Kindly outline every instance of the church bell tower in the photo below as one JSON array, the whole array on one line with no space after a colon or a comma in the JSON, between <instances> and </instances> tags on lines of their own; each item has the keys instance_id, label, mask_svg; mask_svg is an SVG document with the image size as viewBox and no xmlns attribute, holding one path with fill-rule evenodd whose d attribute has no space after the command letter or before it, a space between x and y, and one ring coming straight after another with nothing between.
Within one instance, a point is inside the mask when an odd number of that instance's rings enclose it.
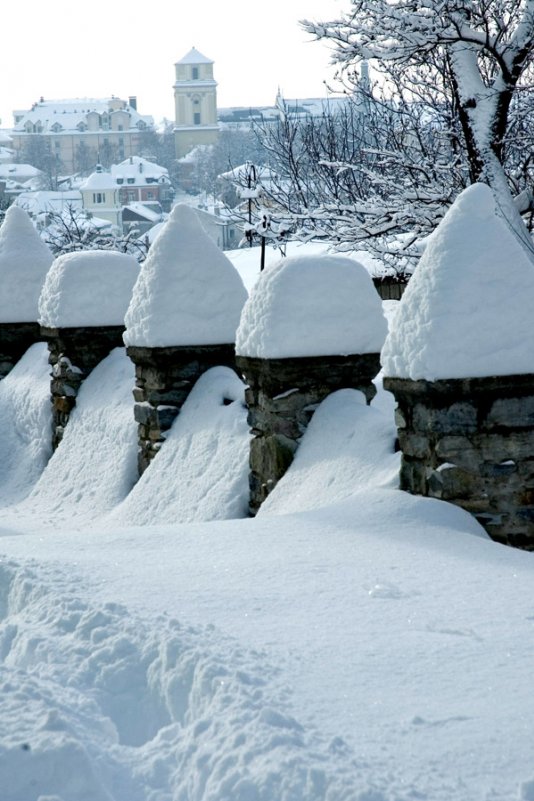
<instances>
[{"instance_id":1,"label":"church bell tower","mask_svg":"<svg viewBox=\"0 0 534 801\"><path fill-rule=\"evenodd\" d=\"M218 132L216 90L217 84L213 77L213 62L193 47L184 57L175 64L176 79L174 85L175 109L175 126L174 130L176 157L180 159L196 146L203 144L213 144L217 139Z\"/></svg>"}]
</instances>

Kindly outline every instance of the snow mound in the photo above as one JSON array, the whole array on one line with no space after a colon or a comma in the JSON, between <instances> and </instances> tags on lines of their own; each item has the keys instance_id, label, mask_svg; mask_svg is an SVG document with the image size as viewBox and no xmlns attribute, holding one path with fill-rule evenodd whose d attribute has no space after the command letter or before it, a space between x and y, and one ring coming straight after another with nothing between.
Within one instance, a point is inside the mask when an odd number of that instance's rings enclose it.
<instances>
[{"instance_id":1,"label":"snow mound","mask_svg":"<svg viewBox=\"0 0 534 801\"><path fill-rule=\"evenodd\" d=\"M276 685L276 672L260 653L247 651L215 629L184 626L174 619L144 620L117 603L92 604L78 598L57 572L35 572L11 562L0 566L0 596L5 598L4 627L0 635L1 657L0 689L4 703L0 723L0 786L7 790L9 801L49 800L74 801L148 801L230 799L237 801L309 801L354 799L350 756L342 745L331 749L319 733L302 725L291 715L285 688ZM59 596L53 589L54 580L63 591Z\"/></svg>"},{"instance_id":2,"label":"snow mound","mask_svg":"<svg viewBox=\"0 0 534 801\"><path fill-rule=\"evenodd\" d=\"M380 299L365 268L351 258L324 255L292 257L280 260L277 264L263 272L243 310L236 338L236 350L240 355L258 358L276 358L373 353L380 352L386 335L387 326L382 311Z\"/></svg>"},{"instance_id":3,"label":"snow mound","mask_svg":"<svg viewBox=\"0 0 534 801\"><path fill-rule=\"evenodd\" d=\"M116 348L94 369L81 386L74 409L61 442L27 500L18 507L24 515L37 515L44 523L54 525L73 516L78 520L90 520L106 512L124 499L137 479L137 428L134 418L131 392L134 381L134 367L123 348Z\"/></svg>"},{"instance_id":4,"label":"snow mound","mask_svg":"<svg viewBox=\"0 0 534 801\"><path fill-rule=\"evenodd\" d=\"M434 233L429 237L427 247L407 287L382 352L384 374L392 377L433 380L529 373L534 372L534 329L532 325L532 303L534 299L534 271L530 260L518 239L497 214L491 189L483 184L474 184L460 195Z\"/></svg>"},{"instance_id":5,"label":"snow mound","mask_svg":"<svg viewBox=\"0 0 534 801\"><path fill-rule=\"evenodd\" d=\"M159 453L122 505L112 515L112 520L120 523L151 524L232 519L245 517L248 512L248 492L249 435L246 409L244 405L244 385L231 369L224 367L215 367L205 373L195 385L173 425Z\"/></svg>"},{"instance_id":6,"label":"snow mound","mask_svg":"<svg viewBox=\"0 0 534 801\"><path fill-rule=\"evenodd\" d=\"M0 232L0 323L15 322L37 322L39 296L47 273L53 261L53 255L40 238L28 215L22 208L12 205L7 211Z\"/></svg>"},{"instance_id":7,"label":"snow mound","mask_svg":"<svg viewBox=\"0 0 534 801\"><path fill-rule=\"evenodd\" d=\"M51 454L52 407L50 400L50 367L48 363L48 351L45 343L37 343L29 348L12 370L0 383L0 451L2 455L0 462L0 504L16 503L26 496L39 478Z\"/></svg>"},{"instance_id":8,"label":"snow mound","mask_svg":"<svg viewBox=\"0 0 534 801\"><path fill-rule=\"evenodd\" d=\"M47 275L39 300L39 321L42 326L51 328L85 326L123 325L125 313L129 304L133 287L139 273L139 266L135 258L127 254L103 250L77 252L61 255L54 262Z\"/></svg>"},{"instance_id":9,"label":"snow mound","mask_svg":"<svg viewBox=\"0 0 534 801\"><path fill-rule=\"evenodd\" d=\"M319 508L351 497L355 492L374 487L393 487L398 485L399 455L393 452L396 430L393 421L375 408L367 406L362 392L350 389L342 389L328 396L317 408L303 437L291 466L261 506L258 515L283 514Z\"/></svg>"},{"instance_id":10,"label":"snow mound","mask_svg":"<svg viewBox=\"0 0 534 801\"><path fill-rule=\"evenodd\" d=\"M125 343L130 346L155 347L190 345L207 345L233 343L242 307L247 296L241 279L229 260L206 233L194 210L180 203L172 211L168 220L156 238L142 267L126 317Z\"/></svg>"}]
</instances>

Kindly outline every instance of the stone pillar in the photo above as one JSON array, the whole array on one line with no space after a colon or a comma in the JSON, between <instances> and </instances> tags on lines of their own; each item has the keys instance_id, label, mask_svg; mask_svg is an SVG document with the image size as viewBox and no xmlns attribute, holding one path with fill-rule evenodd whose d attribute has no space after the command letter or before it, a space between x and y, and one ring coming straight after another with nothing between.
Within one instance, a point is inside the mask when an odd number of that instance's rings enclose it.
<instances>
[{"instance_id":1,"label":"stone pillar","mask_svg":"<svg viewBox=\"0 0 534 801\"><path fill-rule=\"evenodd\" d=\"M402 452L400 488L412 493L442 499L458 505L474 515L494 540L534 551L534 374L506 376L431 381L390 378L384 379L384 387L393 393L398 405L396 413L399 441Z\"/></svg>"},{"instance_id":2,"label":"stone pillar","mask_svg":"<svg viewBox=\"0 0 534 801\"><path fill-rule=\"evenodd\" d=\"M233 344L220 345L148 347L127 346L127 354L134 363L136 371L136 384L133 392L135 402L134 415L138 425L139 448L138 455L138 466L140 476L159 450L164 439L164 435L169 429L194 385L203 373L215 366L228 366L235 370L235 348Z\"/></svg>"},{"instance_id":3,"label":"stone pillar","mask_svg":"<svg viewBox=\"0 0 534 801\"><path fill-rule=\"evenodd\" d=\"M40 331L40 327L38 323L21 322L19 323L0 323L0 379L4 378L11 370L24 354L30 346L42 340Z\"/></svg>"},{"instance_id":4,"label":"stone pillar","mask_svg":"<svg viewBox=\"0 0 534 801\"><path fill-rule=\"evenodd\" d=\"M379 353L362 355L265 359L237 356L237 364L248 386L245 395L249 411L248 420L253 435L250 454L250 511L253 516L291 464L300 439L319 403L331 393L343 388L352 388L363 391L368 404L377 392L372 380L380 370Z\"/></svg>"},{"instance_id":5,"label":"stone pillar","mask_svg":"<svg viewBox=\"0 0 534 801\"><path fill-rule=\"evenodd\" d=\"M122 337L125 326L99 326L94 327L52 328L41 327L41 338L48 342L49 362L52 366L51 395L53 407L53 449L57 448L61 440L71 412L76 403L76 399L81 383L100 361L104 359L114 347L123 347Z\"/></svg>"}]
</instances>

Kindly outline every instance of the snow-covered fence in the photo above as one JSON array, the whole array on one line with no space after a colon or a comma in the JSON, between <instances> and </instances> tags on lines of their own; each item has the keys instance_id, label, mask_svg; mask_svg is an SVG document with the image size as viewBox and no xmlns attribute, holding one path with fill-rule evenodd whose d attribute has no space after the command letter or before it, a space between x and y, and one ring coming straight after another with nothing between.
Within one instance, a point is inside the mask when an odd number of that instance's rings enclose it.
<instances>
[{"instance_id":1,"label":"snow-covered fence","mask_svg":"<svg viewBox=\"0 0 534 801\"><path fill-rule=\"evenodd\" d=\"M48 343L49 361L52 366L51 393L53 408L53 448L57 447L61 440L82 381L112 349L123 345L124 317L138 273L138 264L132 256L117 252L96 250L68 254L58 257L48 272L39 301L41 336Z\"/></svg>"},{"instance_id":2,"label":"snow-covered fence","mask_svg":"<svg viewBox=\"0 0 534 801\"><path fill-rule=\"evenodd\" d=\"M53 255L41 240L28 215L24 210L16 206L11 206L6 213L0 232L0 379L6 376L29 347L41 339L39 323L37 323L39 295L47 272L53 260Z\"/></svg>"},{"instance_id":3,"label":"snow-covered fence","mask_svg":"<svg viewBox=\"0 0 534 801\"><path fill-rule=\"evenodd\" d=\"M322 256L284 259L263 274L244 308L236 339L237 363L248 386L246 398L252 435L250 458L250 512L254 514L291 464L300 439L317 405L329 394L342 388L354 388L362 391L369 404L376 391L372 380L380 370L379 353L387 330L379 299L366 270L353 260L341 257Z\"/></svg>"},{"instance_id":4,"label":"snow-covered fence","mask_svg":"<svg viewBox=\"0 0 534 801\"><path fill-rule=\"evenodd\" d=\"M126 316L126 332L124 338L128 354L136 366L135 402L134 413L138 426L138 466L141 475L159 450L168 430L198 378L211 368L220 365L235 368L235 333L247 292L235 268L204 230L194 210L184 205L177 205L154 242L140 272Z\"/></svg>"},{"instance_id":5,"label":"snow-covered fence","mask_svg":"<svg viewBox=\"0 0 534 801\"><path fill-rule=\"evenodd\" d=\"M492 193L485 185L475 185L462 193L433 236L408 286L383 350L384 386L394 394L398 404L397 423L402 456L400 489L453 502L474 514L494 540L534 550L534 331L531 318L534 295L534 269L529 256L496 213Z\"/></svg>"}]
</instances>

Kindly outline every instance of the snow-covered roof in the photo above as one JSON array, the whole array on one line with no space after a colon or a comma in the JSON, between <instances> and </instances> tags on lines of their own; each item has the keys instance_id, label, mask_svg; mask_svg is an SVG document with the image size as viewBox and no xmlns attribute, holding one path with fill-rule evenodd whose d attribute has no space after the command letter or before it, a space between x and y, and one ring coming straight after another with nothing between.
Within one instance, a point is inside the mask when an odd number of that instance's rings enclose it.
<instances>
[{"instance_id":1,"label":"snow-covered roof","mask_svg":"<svg viewBox=\"0 0 534 801\"><path fill-rule=\"evenodd\" d=\"M13 160L15 151L13 149L2 146L0 146L0 162L4 163L8 163Z\"/></svg>"},{"instance_id":2,"label":"snow-covered roof","mask_svg":"<svg viewBox=\"0 0 534 801\"><path fill-rule=\"evenodd\" d=\"M115 189L117 185L115 180L110 173L101 170L97 170L89 175L88 177L80 186L80 191L93 190L99 189L97 190Z\"/></svg>"},{"instance_id":3,"label":"snow-covered roof","mask_svg":"<svg viewBox=\"0 0 534 801\"><path fill-rule=\"evenodd\" d=\"M34 216L48 211L60 211L69 206L77 207L81 207L81 193L77 190L71 190L63 192L59 191L47 191L42 190L36 191L23 192L19 194L14 203L25 210L30 214Z\"/></svg>"},{"instance_id":4,"label":"snow-covered roof","mask_svg":"<svg viewBox=\"0 0 534 801\"><path fill-rule=\"evenodd\" d=\"M123 207L123 209L134 213L144 219L155 223L161 221L162 216L161 211L142 202L138 202L134 201Z\"/></svg>"},{"instance_id":5,"label":"snow-covered roof","mask_svg":"<svg viewBox=\"0 0 534 801\"><path fill-rule=\"evenodd\" d=\"M97 167L96 171L92 173L80 187L81 190L100 189L115 189L120 186L144 186L164 183L171 184L167 169L140 157L133 156L117 165L112 165L109 172L104 171L101 167Z\"/></svg>"},{"instance_id":6,"label":"snow-covered roof","mask_svg":"<svg viewBox=\"0 0 534 801\"><path fill-rule=\"evenodd\" d=\"M531 260L519 240L501 217L497 215L493 194L487 185L475 184L462 192L428 241L426 249L407 287L382 353L383 372L390 377L433 380L513 374L534 373L534 328L532 324L532 300L534 296L534 269Z\"/></svg>"},{"instance_id":7,"label":"snow-covered roof","mask_svg":"<svg viewBox=\"0 0 534 801\"><path fill-rule=\"evenodd\" d=\"M45 277L53 261L53 255L40 238L28 215L22 208L12 205L7 211L0 232L0 322L37 322L38 314L38 300Z\"/></svg>"},{"instance_id":8,"label":"snow-covered roof","mask_svg":"<svg viewBox=\"0 0 534 801\"><path fill-rule=\"evenodd\" d=\"M37 177L41 175L41 171L35 167L29 164L18 164L11 163L7 164L0 164L0 180L12 180L19 181L26 180Z\"/></svg>"},{"instance_id":9,"label":"snow-covered roof","mask_svg":"<svg viewBox=\"0 0 534 801\"><path fill-rule=\"evenodd\" d=\"M175 64L184 64L188 65L193 64L213 64L213 61L202 54L194 47L182 58Z\"/></svg>"},{"instance_id":10,"label":"snow-covered roof","mask_svg":"<svg viewBox=\"0 0 534 801\"><path fill-rule=\"evenodd\" d=\"M244 307L236 337L236 351L243 356L259 358L277 358L377 353L381 350L387 331L387 324L382 312L380 299L365 268L355 260L347 257L322 255L285 258L263 272Z\"/></svg>"},{"instance_id":11,"label":"snow-covered roof","mask_svg":"<svg viewBox=\"0 0 534 801\"><path fill-rule=\"evenodd\" d=\"M168 169L148 160L138 156L133 156L116 165L111 165L111 174L116 178L123 178L134 177L137 184L149 183L153 183L154 179L160 181L163 179L169 183Z\"/></svg>"},{"instance_id":12,"label":"snow-covered roof","mask_svg":"<svg viewBox=\"0 0 534 801\"><path fill-rule=\"evenodd\" d=\"M124 101L112 97L99 99L89 98L79 98L67 100L61 100L39 101L29 110L17 112L18 120L13 129L15 133L25 133L27 122L34 126L39 124L42 133L80 132L79 125L86 122L87 114L94 112L100 115L106 113L112 114L116 111L126 111L130 116L130 128L136 128L139 121L143 121L146 125L153 126L153 120L151 116L141 115ZM112 106L122 102L121 108L115 110ZM57 131L53 130L54 126L58 127Z\"/></svg>"},{"instance_id":13,"label":"snow-covered roof","mask_svg":"<svg viewBox=\"0 0 534 801\"><path fill-rule=\"evenodd\" d=\"M64 254L55 259L47 275L39 300L39 321L43 326L51 328L82 326L122 325L133 287L138 275L138 264L134 257L127 254L108 250L92 250Z\"/></svg>"},{"instance_id":14,"label":"snow-covered roof","mask_svg":"<svg viewBox=\"0 0 534 801\"><path fill-rule=\"evenodd\" d=\"M329 96L321 98L287 99L283 99L282 103L275 103L271 106L248 106L219 107L217 111L218 119L224 123L234 124L240 122L247 123L251 120L261 118L274 120L279 118L283 112L289 114L293 117L298 116L305 117L309 116L318 117L326 113L337 113L354 99L343 95L338 96Z\"/></svg>"},{"instance_id":15,"label":"snow-covered roof","mask_svg":"<svg viewBox=\"0 0 534 801\"><path fill-rule=\"evenodd\" d=\"M130 346L155 347L233 343L246 291L235 268L206 232L193 208L181 204L174 207L167 221L156 238L142 267L125 320L127 329L124 336L125 343Z\"/></svg>"}]
</instances>

